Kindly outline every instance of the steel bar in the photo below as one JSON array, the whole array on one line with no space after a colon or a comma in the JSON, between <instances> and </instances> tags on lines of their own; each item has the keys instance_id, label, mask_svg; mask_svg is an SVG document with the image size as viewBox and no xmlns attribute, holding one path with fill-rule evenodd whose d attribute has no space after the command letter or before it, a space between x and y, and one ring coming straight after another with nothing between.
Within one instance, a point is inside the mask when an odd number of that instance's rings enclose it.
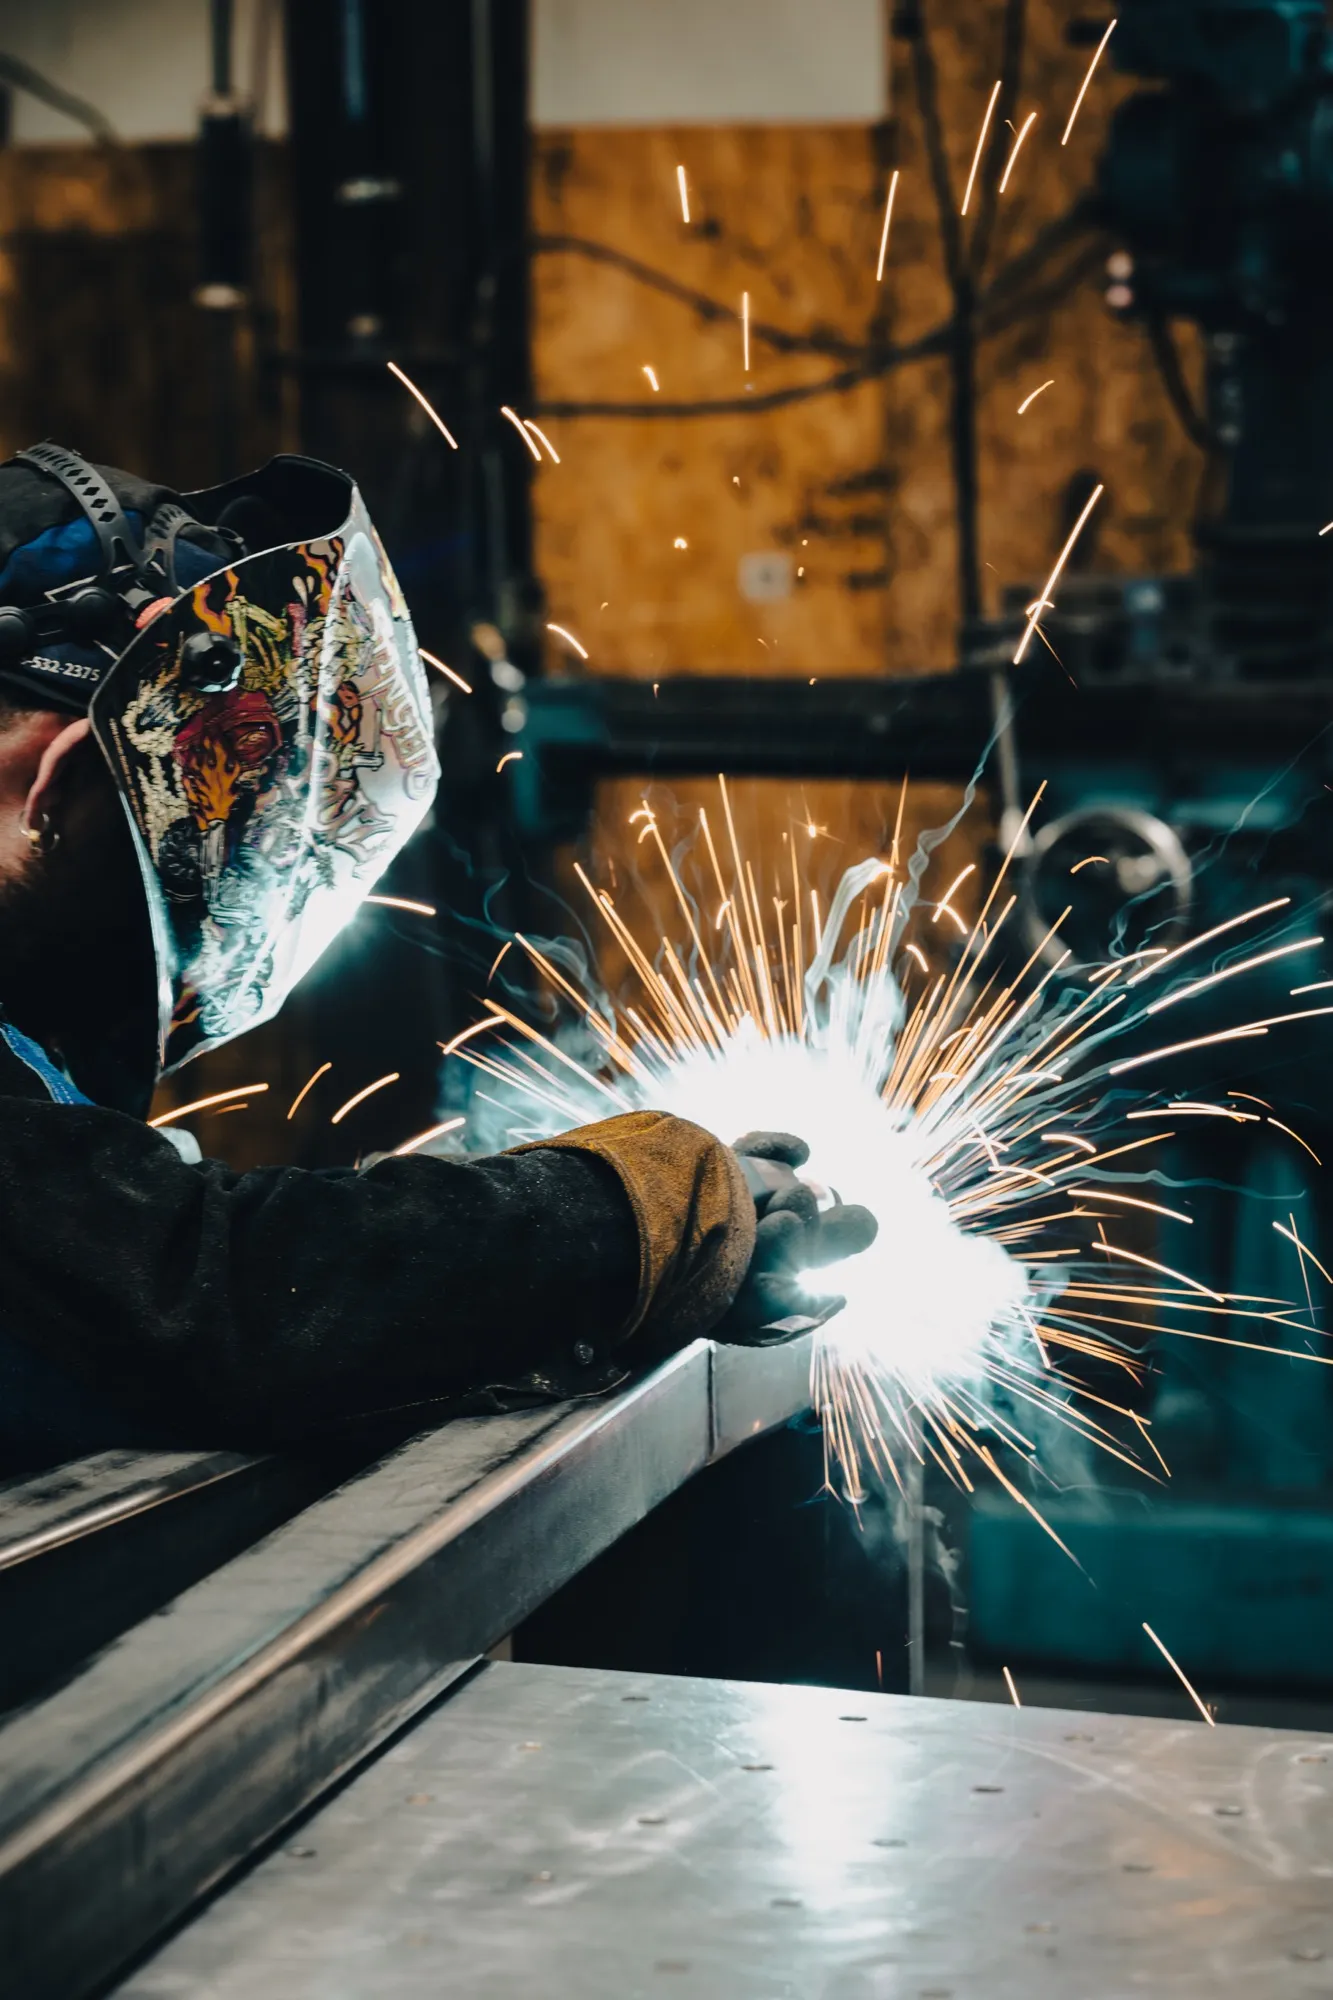
<instances>
[{"instance_id":1,"label":"steel bar","mask_svg":"<svg viewBox=\"0 0 1333 2000\"><path fill-rule=\"evenodd\" d=\"M118 1451L102 1452L29 1477L6 1481L0 1488L0 1572L191 1492L229 1480L258 1462L237 1453Z\"/></svg>"},{"instance_id":2,"label":"steel bar","mask_svg":"<svg viewBox=\"0 0 1333 2000\"><path fill-rule=\"evenodd\" d=\"M463 1673L473 1660L716 1455L805 1407L809 1352L800 1347L716 1359L711 1343L696 1343L643 1381L607 1401L455 1422L412 1441L177 1599L159 1618L126 1634L64 1688L0 1727L0 1962L26 2000L66 2000L103 1982L218 1880Z\"/></svg>"},{"instance_id":3,"label":"steel bar","mask_svg":"<svg viewBox=\"0 0 1333 2000\"><path fill-rule=\"evenodd\" d=\"M0 1625L7 1639L0 1651L0 1710L30 1698L44 1686L266 1533L334 1483L335 1471L310 1462L225 1452L119 1451L103 1452L0 1487Z\"/></svg>"}]
</instances>

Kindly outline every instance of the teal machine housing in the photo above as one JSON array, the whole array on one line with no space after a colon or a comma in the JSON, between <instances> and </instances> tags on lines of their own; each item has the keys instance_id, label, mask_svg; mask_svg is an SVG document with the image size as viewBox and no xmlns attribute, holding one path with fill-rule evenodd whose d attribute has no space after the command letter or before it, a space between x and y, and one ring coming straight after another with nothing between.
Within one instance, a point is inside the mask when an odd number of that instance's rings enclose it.
<instances>
[{"instance_id":1,"label":"teal machine housing","mask_svg":"<svg viewBox=\"0 0 1333 2000\"><path fill-rule=\"evenodd\" d=\"M1333 1150L1333 1018L1316 1015L1255 1040L1224 1043L1156 1076L1171 1099L1231 1106L1231 1119L1181 1112L1151 1156L1164 1183L1141 1191L1193 1217L1188 1224L1161 1217L1138 1247L1235 1302L1231 1314L1194 1320L1237 1346L1165 1332L1150 1340L1138 1407L1171 1476L1146 1456L1155 1484L1093 1449L1044 1438L1051 1477L1033 1497L1075 1562L1001 1493L978 1493L968 1507L968 1639L972 1653L1013 1667L1106 1678L1161 1669L1143 1622L1160 1632L1197 1680L1217 1686L1326 1686L1333 1657L1333 1366L1333 1289L1273 1225L1281 1222L1331 1268L1326 1161ZM1156 726L1152 680L1144 675L1142 753L1115 761L1087 750L1042 763L1053 841L1033 858L1033 918L1054 919L1074 891L1066 863L1098 851L1110 859L1078 871L1085 888L1065 936L1088 954L1201 932L1247 909L1288 898L1286 905L1223 939L1201 972L1330 931L1330 740L1318 732L1275 769L1270 757L1199 758ZM1289 1012L1333 1005L1333 950L1316 943L1230 981L1165 1016L1156 1040L1174 1041ZM1066 601L1063 659L1078 650L1078 586ZM1300 1307L1283 1329L1253 1317L1274 1299ZM1272 700L1297 699L1297 690L1271 684ZM1284 1344L1294 1359L1256 1350Z\"/></svg>"},{"instance_id":2,"label":"teal machine housing","mask_svg":"<svg viewBox=\"0 0 1333 2000\"><path fill-rule=\"evenodd\" d=\"M1333 533L1333 360L1333 42L1322 0L1122 0L1107 59L1150 85L1120 102L1084 218L1111 240L1107 309L1140 322L1180 416L1205 456L1191 572L1124 579L1097 575L1091 536L1082 541L1042 626L1060 667L1038 646L1010 669L1035 581L1011 593L1003 616L966 625L957 674L839 681L811 659L801 680L534 681L510 697L518 837L536 850L578 832L597 776L726 772L969 781L984 763L1007 816L1044 779L1041 815L1023 869L1033 925L1076 905L1060 934L1077 959L1203 931L1246 908L1288 897L1282 910L1219 946L1212 971L1270 943L1333 933ZM1183 1117L1160 1167L1187 1191L1190 1225L1167 1223L1143 1248L1233 1299L1228 1347L1168 1334L1151 1337L1139 1408L1171 1474L1137 1478L1114 1461L1053 1450L1040 1507L1076 1561L1003 1497L976 1497L968 1519L969 1646L997 1662L1100 1677L1160 1669L1144 1620L1204 1684L1327 1685L1333 1653L1333 1316L1333 1289L1272 1226L1287 1223L1332 1271L1333 1016L1314 1015L1257 1041L1233 1042L1171 1071L1172 1093L1235 1103L1235 1120ZM1333 975L1333 954L1314 944L1188 1005L1192 1034L1304 1006L1291 990ZM1244 1317L1246 1299L1306 1300L1282 1332L1293 1358L1268 1353L1280 1330ZM1184 320L1202 335L1203 394L1194 398L1172 332ZM1106 22L1073 23L1074 37L1095 44ZM1075 878L1068 867L1094 851L1108 857Z\"/></svg>"}]
</instances>

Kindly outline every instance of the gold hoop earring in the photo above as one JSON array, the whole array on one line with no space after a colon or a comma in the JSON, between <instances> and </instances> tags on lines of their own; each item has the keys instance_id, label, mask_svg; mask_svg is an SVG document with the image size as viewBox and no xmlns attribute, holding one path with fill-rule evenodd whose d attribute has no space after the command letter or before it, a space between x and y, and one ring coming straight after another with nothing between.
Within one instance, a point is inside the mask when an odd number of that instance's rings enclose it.
<instances>
[{"instance_id":1,"label":"gold hoop earring","mask_svg":"<svg viewBox=\"0 0 1333 2000\"><path fill-rule=\"evenodd\" d=\"M52 827L48 813L42 813L39 826L33 827L24 820L20 822L20 830L35 855L48 855L59 845L59 833Z\"/></svg>"}]
</instances>

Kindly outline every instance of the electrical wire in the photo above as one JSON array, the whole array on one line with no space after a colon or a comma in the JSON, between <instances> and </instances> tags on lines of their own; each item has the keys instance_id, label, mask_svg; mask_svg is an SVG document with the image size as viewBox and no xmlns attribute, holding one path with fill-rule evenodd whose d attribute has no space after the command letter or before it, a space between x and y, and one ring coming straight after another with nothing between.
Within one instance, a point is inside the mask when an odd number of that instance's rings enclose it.
<instances>
[{"instance_id":1,"label":"electrical wire","mask_svg":"<svg viewBox=\"0 0 1333 2000\"><path fill-rule=\"evenodd\" d=\"M952 315L911 342L890 346L845 344L857 362L818 381L733 397L676 401L657 396L650 399L548 400L534 406L538 418L686 419L767 411L847 390L907 365L948 353L956 324ZM1009 329L1014 323L1059 303L1105 257L1101 241L1083 245L1068 267L1037 290L1025 289L1070 242L1087 237L1091 211L1083 197L1064 214L1045 226L1033 242L1001 268L975 301L976 337L985 340ZM596 246L604 263L623 266L632 277L649 268L607 246ZM693 293L687 302L701 301L722 318L739 319L733 308ZM797 352L805 336L785 335ZM564 239L538 239L538 246L559 240L563 248Z\"/></svg>"},{"instance_id":2,"label":"electrical wire","mask_svg":"<svg viewBox=\"0 0 1333 2000\"><path fill-rule=\"evenodd\" d=\"M1191 442L1205 452L1215 449L1218 441L1211 426L1194 401L1184 373L1178 349L1167 321L1161 314L1150 314L1144 323L1150 347L1158 373L1174 412Z\"/></svg>"},{"instance_id":3,"label":"electrical wire","mask_svg":"<svg viewBox=\"0 0 1333 2000\"><path fill-rule=\"evenodd\" d=\"M67 91L22 59L9 53L0 52L0 83L25 92L84 127L103 145L120 145L120 139L117 130L103 112L91 103Z\"/></svg>"},{"instance_id":4,"label":"electrical wire","mask_svg":"<svg viewBox=\"0 0 1333 2000\"><path fill-rule=\"evenodd\" d=\"M740 323L740 309L686 285L667 274L618 249L580 236L559 234L536 236L529 247L538 255L568 254L623 271L642 285L692 308L704 321ZM814 353L848 361L862 357L865 345L826 331L797 333L751 318L750 336L780 353Z\"/></svg>"}]
</instances>

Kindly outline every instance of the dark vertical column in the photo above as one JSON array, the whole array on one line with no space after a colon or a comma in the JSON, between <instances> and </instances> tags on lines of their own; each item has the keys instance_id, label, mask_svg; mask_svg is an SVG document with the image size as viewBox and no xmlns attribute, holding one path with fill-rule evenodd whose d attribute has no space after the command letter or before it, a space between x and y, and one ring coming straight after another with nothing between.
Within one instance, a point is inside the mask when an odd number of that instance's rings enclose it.
<instances>
[{"instance_id":1,"label":"dark vertical column","mask_svg":"<svg viewBox=\"0 0 1333 2000\"><path fill-rule=\"evenodd\" d=\"M390 889L434 903L441 913L436 929L415 920L366 945L367 916L311 984L312 1056L324 1057L349 1036L381 1049L380 1070L435 1062L434 1044L467 1019L506 927L520 921L523 870L496 765L508 743L501 716L537 657L529 498L531 461L499 407L529 400L527 233L527 2L515 0L286 0L286 39L298 293L297 370L302 447L345 466L360 483L406 593L421 640L472 684L470 697L440 685L444 778L433 824L396 867ZM395 360L432 400L459 446L453 451L387 368ZM473 642L480 629L501 671ZM426 1070L413 1069L418 1095L426 1091Z\"/></svg>"}]
</instances>

